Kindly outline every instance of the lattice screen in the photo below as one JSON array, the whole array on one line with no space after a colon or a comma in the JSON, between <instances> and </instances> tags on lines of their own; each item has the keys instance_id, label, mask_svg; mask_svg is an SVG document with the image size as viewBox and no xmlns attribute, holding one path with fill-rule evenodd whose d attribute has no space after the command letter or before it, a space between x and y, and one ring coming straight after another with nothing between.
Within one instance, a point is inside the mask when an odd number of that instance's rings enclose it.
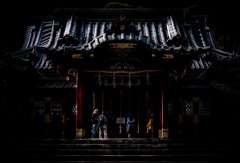
<instances>
[{"instance_id":1,"label":"lattice screen","mask_svg":"<svg viewBox=\"0 0 240 163\"><path fill-rule=\"evenodd\" d=\"M168 115L171 116L174 114L173 102L171 101L168 102L168 108L167 106L168 111Z\"/></svg>"},{"instance_id":2,"label":"lattice screen","mask_svg":"<svg viewBox=\"0 0 240 163\"><path fill-rule=\"evenodd\" d=\"M63 114L63 108L62 104L63 106L62 99L56 98L52 98L54 99L49 100L50 111L50 115L58 115L56 116L61 115Z\"/></svg>"},{"instance_id":3,"label":"lattice screen","mask_svg":"<svg viewBox=\"0 0 240 163\"><path fill-rule=\"evenodd\" d=\"M182 98L181 104L182 110L181 110L183 115L189 116L193 116L194 114L194 100L190 98L184 98L183 100Z\"/></svg>"},{"instance_id":4,"label":"lattice screen","mask_svg":"<svg viewBox=\"0 0 240 163\"><path fill-rule=\"evenodd\" d=\"M46 103L45 99L34 99L32 100L33 108L33 114L36 115L43 117L46 113Z\"/></svg>"},{"instance_id":5,"label":"lattice screen","mask_svg":"<svg viewBox=\"0 0 240 163\"><path fill-rule=\"evenodd\" d=\"M198 111L198 112L200 116L206 116L210 115L210 113L209 102L205 99L199 99L198 102L198 106L197 104L198 108L197 107Z\"/></svg>"}]
</instances>

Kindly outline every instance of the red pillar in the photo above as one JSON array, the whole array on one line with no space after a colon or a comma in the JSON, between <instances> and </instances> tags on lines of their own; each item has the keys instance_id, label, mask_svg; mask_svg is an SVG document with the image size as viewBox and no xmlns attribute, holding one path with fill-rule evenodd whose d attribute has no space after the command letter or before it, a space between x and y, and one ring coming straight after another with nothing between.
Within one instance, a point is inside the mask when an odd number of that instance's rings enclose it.
<instances>
[{"instance_id":1,"label":"red pillar","mask_svg":"<svg viewBox=\"0 0 240 163\"><path fill-rule=\"evenodd\" d=\"M79 72L77 72L76 75L76 104L77 109L76 116L76 138L83 138L85 135L85 130L83 128L83 118L82 120L83 116L83 94L82 83L82 79L79 74Z\"/></svg>"}]
</instances>

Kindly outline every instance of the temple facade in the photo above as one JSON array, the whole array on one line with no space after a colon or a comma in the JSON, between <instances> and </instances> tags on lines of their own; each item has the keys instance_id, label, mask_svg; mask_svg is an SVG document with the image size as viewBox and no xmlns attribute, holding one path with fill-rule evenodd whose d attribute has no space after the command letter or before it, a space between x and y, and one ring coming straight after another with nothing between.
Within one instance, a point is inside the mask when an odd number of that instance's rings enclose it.
<instances>
[{"instance_id":1,"label":"temple facade","mask_svg":"<svg viewBox=\"0 0 240 163\"><path fill-rule=\"evenodd\" d=\"M207 16L192 14L190 10L184 8L164 9L137 8L133 9L123 8L84 9L80 8L68 9L59 8L54 11L53 15L37 18L26 27L25 39L20 50L3 57L1 71L4 75L1 86L3 96L1 101L4 137L14 137L16 133L33 138L91 138L91 115L95 108L113 115L112 125L109 137L126 137L126 117L130 112L134 117L134 137L176 138L187 137L207 137L216 123L216 118L220 111L215 108L213 100L213 92L206 77L206 73L216 60L236 57L231 53L225 52L218 49L214 31L207 25ZM152 119L151 129L147 126Z\"/></svg>"}]
</instances>

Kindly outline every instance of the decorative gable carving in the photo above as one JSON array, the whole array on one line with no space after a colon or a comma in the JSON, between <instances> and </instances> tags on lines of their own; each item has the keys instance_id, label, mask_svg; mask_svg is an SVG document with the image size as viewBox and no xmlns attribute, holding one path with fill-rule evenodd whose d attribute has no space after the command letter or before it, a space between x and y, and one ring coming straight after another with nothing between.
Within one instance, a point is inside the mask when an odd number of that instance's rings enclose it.
<instances>
[{"instance_id":1,"label":"decorative gable carving","mask_svg":"<svg viewBox=\"0 0 240 163\"><path fill-rule=\"evenodd\" d=\"M112 25L111 29L106 32L107 34L111 34L114 33L119 34L123 33L128 34L133 33L135 35L139 35L140 31L136 29L134 25L132 25L126 20L126 16L123 14L121 14L119 19L120 20L116 22L112 24Z\"/></svg>"}]
</instances>

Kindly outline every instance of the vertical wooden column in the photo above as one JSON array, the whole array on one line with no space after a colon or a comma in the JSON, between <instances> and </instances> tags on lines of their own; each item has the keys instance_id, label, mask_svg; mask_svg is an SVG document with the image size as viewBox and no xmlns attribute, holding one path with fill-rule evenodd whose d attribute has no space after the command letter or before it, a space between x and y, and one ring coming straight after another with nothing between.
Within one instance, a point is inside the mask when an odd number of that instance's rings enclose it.
<instances>
[{"instance_id":1,"label":"vertical wooden column","mask_svg":"<svg viewBox=\"0 0 240 163\"><path fill-rule=\"evenodd\" d=\"M76 138L81 138L85 137L85 130L83 128L83 95L82 78L79 72L77 72L76 75L76 105L77 109L76 114Z\"/></svg>"},{"instance_id":2,"label":"vertical wooden column","mask_svg":"<svg viewBox=\"0 0 240 163\"><path fill-rule=\"evenodd\" d=\"M161 83L161 102L160 115L160 119L159 124L160 122L159 138L163 139L164 138L168 138L168 130L170 129L166 128L164 127L166 127L165 124L165 115L166 117L165 113L164 98L165 97L164 90L164 78L160 79L162 80Z\"/></svg>"}]
</instances>

